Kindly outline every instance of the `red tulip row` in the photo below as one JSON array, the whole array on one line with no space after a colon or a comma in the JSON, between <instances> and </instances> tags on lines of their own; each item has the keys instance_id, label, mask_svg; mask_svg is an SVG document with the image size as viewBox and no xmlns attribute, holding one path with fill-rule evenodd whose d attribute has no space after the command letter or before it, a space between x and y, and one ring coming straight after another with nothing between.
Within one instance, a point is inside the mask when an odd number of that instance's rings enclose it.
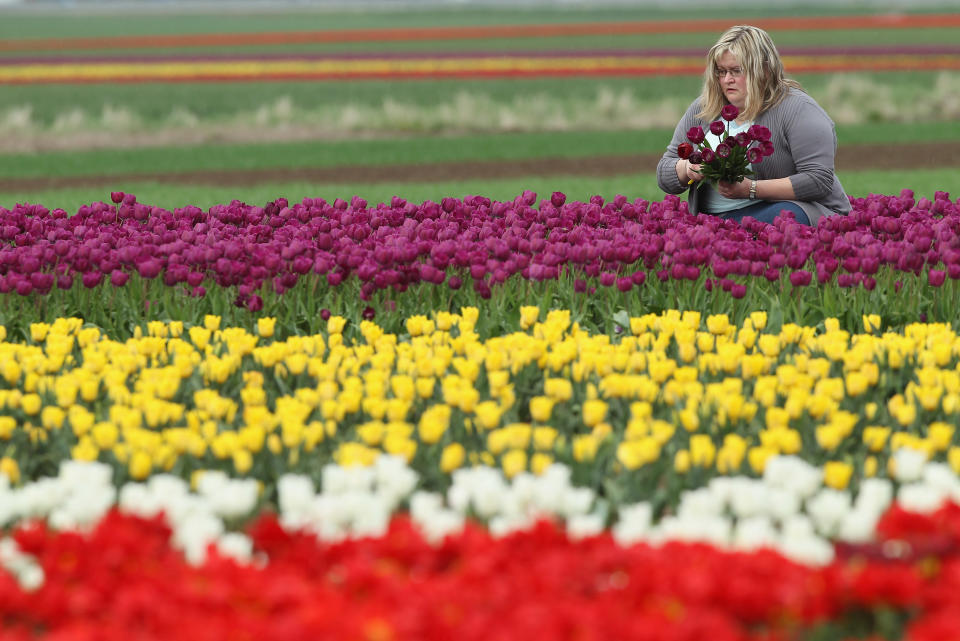
<instances>
[{"instance_id":1,"label":"red tulip row","mask_svg":"<svg viewBox=\"0 0 960 641\"><path fill-rule=\"evenodd\" d=\"M426 543L407 518L395 518L386 536L324 545L308 534L284 531L273 516L263 516L249 528L262 562L246 565L212 554L203 566L191 566L169 544L170 532L160 519L148 521L111 511L90 533L56 532L36 523L20 527L12 534L22 552L33 556L45 577L41 587L28 592L0 568L0 641L52 638L57 640L170 639L190 640L255 639L471 640L548 638L553 639L790 639L829 629L847 637L861 632L905 634L910 639L944 639L960 630L960 507L948 506L926 517L893 509L880 524L882 541L869 548L848 549L828 568L812 568L794 564L772 552L730 553L699 544L619 547L608 534L574 542L550 522L499 540L476 525L436 546ZM862 614L882 611L893 630L863 624Z\"/></svg>"}]
</instances>

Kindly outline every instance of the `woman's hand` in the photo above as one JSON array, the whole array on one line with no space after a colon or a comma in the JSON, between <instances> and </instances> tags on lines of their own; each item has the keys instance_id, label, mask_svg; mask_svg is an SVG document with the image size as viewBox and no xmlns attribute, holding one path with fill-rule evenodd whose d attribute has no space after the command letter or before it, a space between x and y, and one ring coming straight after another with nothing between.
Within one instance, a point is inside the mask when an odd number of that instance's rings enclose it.
<instances>
[{"instance_id":1,"label":"woman's hand","mask_svg":"<svg viewBox=\"0 0 960 641\"><path fill-rule=\"evenodd\" d=\"M750 180L744 179L736 183L732 183L724 181L719 181L717 185L717 190L719 194L726 198L735 199L744 199L749 197Z\"/></svg>"},{"instance_id":2,"label":"woman's hand","mask_svg":"<svg viewBox=\"0 0 960 641\"><path fill-rule=\"evenodd\" d=\"M678 177L683 183L687 184L704 179L701 173L700 175L701 164L692 164L686 159L678 159L677 169Z\"/></svg>"}]
</instances>

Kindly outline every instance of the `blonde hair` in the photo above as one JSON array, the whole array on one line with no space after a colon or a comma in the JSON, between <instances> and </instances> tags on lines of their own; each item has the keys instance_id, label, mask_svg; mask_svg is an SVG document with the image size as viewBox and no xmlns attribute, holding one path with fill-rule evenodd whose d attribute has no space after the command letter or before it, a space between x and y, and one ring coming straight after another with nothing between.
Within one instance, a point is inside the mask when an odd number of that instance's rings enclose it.
<instances>
[{"instance_id":1,"label":"blonde hair","mask_svg":"<svg viewBox=\"0 0 960 641\"><path fill-rule=\"evenodd\" d=\"M791 88L803 89L797 81L785 77L782 63L779 54L768 33L760 28L744 25L729 28L708 52L703 87L700 98L701 110L697 117L703 119L712 119L718 117L721 110L728 103L716 74L719 59L728 52L735 57L743 70L746 81L746 100L739 119L752 121L763 112L779 103Z\"/></svg>"}]
</instances>

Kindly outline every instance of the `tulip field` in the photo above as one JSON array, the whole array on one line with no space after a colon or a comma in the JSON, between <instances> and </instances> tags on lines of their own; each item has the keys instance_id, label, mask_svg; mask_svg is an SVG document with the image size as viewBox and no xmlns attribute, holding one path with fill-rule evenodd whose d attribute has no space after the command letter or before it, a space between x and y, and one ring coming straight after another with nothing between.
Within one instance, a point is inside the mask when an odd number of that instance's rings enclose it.
<instances>
[{"instance_id":1,"label":"tulip field","mask_svg":"<svg viewBox=\"0 0 960 641\"><path fill-rule=\"evenodd\" d=\"M315 639L386 641L471 639L821 641L958 638L960 612L960 184L956 184L956 126L939 120L909 125L895 119L838 124L851 212L804 227L785 212L772 224L690 214L685 199L656 192L653 172L635 154L661 154L671 130L627 126L547 132L518 124L483 133L439 129L414 135L370 127L354 139L301 130L306 139L196 141L192 147L147 138L165 127L141 112L144 139L124 129L106 149L100 127L30 124L33 149L0 151L0 641ZM333 82L345 94L443 95L446 82L506 95L530 84L556 92L608 81L658 89L686 83L699 54L654 49L703 46L725 27L664 12L649 18L600 10L578 18L504 12L477 13L469 28L450 14L331 14L324 30L294 16L263 15L256 28L234 16L217 33L203 15L189 29L169 16L62 20L13 15L25 37L0 37L0 100L32 100L39 117L67 89L85 109L103 97L163 110L187 94L216 114L235 96L273 85L323 102ZM784 55L820 91L819 74L860 73L849 65L900 65L873 71L904 90L955 65L947 14L785 16L769 9L761 18L786 47L811 38L809 51ZM500 38L515 45L505 58L432 56L459 41L490 49ZM842 33L857 51L833 52L815 30ZM647 70L652 56L674 67L664 78ZM880 33L892 43L886 54L869 53ZM374 37L379 50L359 53Z\"/></svg>"}]
</instances>

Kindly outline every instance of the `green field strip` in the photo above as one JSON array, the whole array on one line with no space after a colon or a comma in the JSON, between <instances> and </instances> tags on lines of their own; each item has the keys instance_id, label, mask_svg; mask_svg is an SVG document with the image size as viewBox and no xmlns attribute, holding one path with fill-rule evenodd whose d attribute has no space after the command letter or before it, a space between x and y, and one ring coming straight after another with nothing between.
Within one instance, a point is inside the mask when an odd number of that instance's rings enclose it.
<instances>
[{"instance_id":1,"label":"green field strip","mask_svg":"<svg viewBox=\"0 0 960 641\"><path fill-rule=\"evenodd\" d=\"M618 194L655 201L664 197L651 173L623 175L601 178L566 176L544 177L521 177L497 180L470 180L442 182L314 185L305 183L279 183L251 186L189 186L164 185L146 182L125 184L116 188L136 194L140 202L172 209L190 204L204 208L237 200L260 205L282 196L293 202L300 202L304 197L332 200L338 197L349 200L354 194L365 198L370 203L389 202L394 194L418 203L428 200L438 201L449 196L483 195L498 200L510 200L527 188L534 191L542 198L547 197L554 191L562 191L572 200L586 200L597 193L609 199ZM913 170L843 172L841 178L848 195L865 198L870 193L896 195L904 188L913 189L917 197L925 196L932 199L935 191L949 191L954 198L960 196L960 174L955 169ZM110 191L98 188L80 188L61 190L0 193L0 207L10 207L17 203L33 203L74 212L82 205L98 201L110 201Z\"/></svg>"},{"instance_id":2,"label":"green field strip","mask_svg":"<svg viewBox=\"0 0 960 641\"><path fill-rule=\"evenodd\" d=\"M56 13L5 12L0 23L0 39L15 39L62 37L105 37L125 35L232 33L440 26L523 24L558 24L582 22L680 20L703 16L692 12L651 7L530 8L494 9L462 7L423 10L283 11L266 12L240 11L215 14L196 12L167 13L163 11L143 12L135 14L89 12L61 10ZM733 21L772 17L865 15L862 9L798 4L784 7L729 7L723 13ZM938 8L899 8L898 13L938 13Z\"/></svg>"},{"instance_id":3,"label":"green field strip","mask_svg":"<svg viewBox=\"0 0 960 641\"><path fill-rule=\"evenodd\" d=\"M499 161L560 157L617 156L661 153L669 142L672 132L668 130L508 133L449 137L443 136L358 140L231 145L205 145L190 147L164 147L86 151L52 152L37 154L0 154L0 177L6 179L46 177L121 175L160 173L186 173L190 171L362 166L382 166L452 162ZM840 144L865 144L931 142L942 140L960 140L960 122L920 123L906 127L889 123L838 127Z\"/></svg>"}]
</instances>

